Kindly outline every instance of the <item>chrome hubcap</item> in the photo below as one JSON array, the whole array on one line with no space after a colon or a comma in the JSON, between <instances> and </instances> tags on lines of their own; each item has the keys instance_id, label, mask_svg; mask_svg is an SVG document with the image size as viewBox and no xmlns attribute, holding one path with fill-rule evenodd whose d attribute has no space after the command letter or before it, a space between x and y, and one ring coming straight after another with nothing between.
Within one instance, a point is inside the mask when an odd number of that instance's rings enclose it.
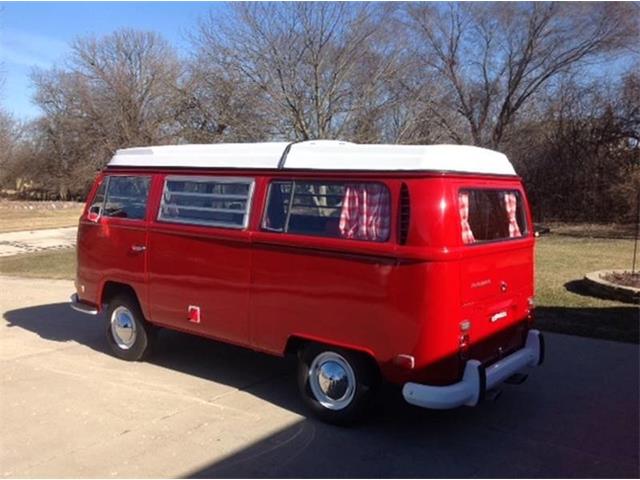
<instances>
[{"instance_id":1,"label":"chrome hubcap","mask_svg":"<svg viewBox=\"0 0 640 480\"><path fill-rule=\"evenodd\" d=\"M323 352L314 359L309 370L309 382L311 391L320 404L329 409L334 410L340 410L347 407L354 398L356 381L354 371L344 357L334 352Z\"/></svg>"},{"instance_id":2,"label":"chrome hubcap","mask_svg":"<svg viewBox=\"0 0 640 480\"><path fill-rule=\"evenodd\" d=\"M125 306L118 306L113 312L110 320L112 336L116 344L122 349L126 350L132 347L136 339L136 325L132 314Z\"/></svg>"}]
</instances>

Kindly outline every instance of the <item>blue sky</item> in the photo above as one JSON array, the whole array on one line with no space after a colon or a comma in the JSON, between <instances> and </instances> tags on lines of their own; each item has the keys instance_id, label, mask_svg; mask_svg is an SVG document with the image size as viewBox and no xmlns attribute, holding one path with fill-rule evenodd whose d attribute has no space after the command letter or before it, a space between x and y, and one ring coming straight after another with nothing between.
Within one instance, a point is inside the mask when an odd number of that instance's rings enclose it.
<instances>
[{"instance_id":1,"label":"blue sky","mask_svg":"<svg viewBox=\"0 0 640 480\"><path fill-rule=\"evenodd\" d=\"M32 92L29 75L34 67L47 68L62 60L69 50L68 43L76 37L89 34L102 35L123 27L129 27L160 32L178 51L186 48L185 35L196 26L198 17L206 15L209 10L225 8L224 4L212 2L33 2L22 3L0 2L0 59L6 80L0 94L1 105L18 118L29 119L38 115L39 111L31 102Z\"/></svg>"}]
</instances>

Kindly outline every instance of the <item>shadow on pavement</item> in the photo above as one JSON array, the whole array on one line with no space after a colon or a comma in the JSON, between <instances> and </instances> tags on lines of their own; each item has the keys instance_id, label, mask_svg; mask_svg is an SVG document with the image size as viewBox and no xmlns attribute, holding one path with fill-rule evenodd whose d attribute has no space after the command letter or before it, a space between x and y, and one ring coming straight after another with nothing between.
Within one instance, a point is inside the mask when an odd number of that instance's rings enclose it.
<instances>
[{"instance_id":1,"label":"shadow on pavement","mask_svg":"<svg viewBox=\"0 0 640 480\"><path fill-rule=\"evenodd\" d=\"M545 422L555 417L548 405L526 406L531 396L511 390L507 402L500 401L477 408L446 411L433 411L404 408L393 402L387 403L374 419L363 425L349 429L326 426L310 419L299 421L194 471L185 472L183 478L447 478L605 478L609 477L638 478L638 462L632 450L638 445L630 436L628 443L606 460L591 451L600 441L571 441L576 432L567 433L562 418L556 418L556 426L547 425L539 429L535 426L538 421ZM602 431L600 435L607 437L609 433Z\"/></svg>"},{"instance_id":2,"label":"shadow on pavement","mask_svg":"<svg viewBox=\"0 0 640 480\"><path fill-rule=\"evenodd\" d=\"M629 304L624 306L606 307L574 307L542 306L536 307L536 326L542 330L586 337L635 343L640 343L640 305ZM582 280L574 280L563 284L566 290L574 294L590 298L605 298L595 295L587 290Z\"/></svg>"},{"instance_id":3,"label":"shadow on pavement","mask_svg":"<svg viewBox=\"0 0 640 480\"><path fill-rule=\"evenodd\" d=\"M283 382L292 386L284 390L267 389L265 399L290 410L302 414L303 406L298 404L297 392L295 384L295 359L274 357L231 345L191 335L165 329L160 329L154 349L146 362L251 392L255 389L260 389L261 385L272 383L283 377L291 377L291 382ZM91 316L73 311L67 303L57 303L7 311L4 315L9 327L19 327L33 332L44 339L57 342L76 342L103 354L111 355L105 339L106 322L103 315Z\"/></svg>"},{"instance_id":4,"label":"shadow on pavement","mask_svg":"<svg viewBox=\"0 0 640 480\"><path fill-rule=\"evenodd\" d=\"M304 418L194 471L185 472L184 477L444 477L638 477L637 383L637 366L627 362L637 354L634 346L555 336L548 343L547 362L521 386L505 386L505 394L496 402L488 402L473 409L465 408L448 411L431 411L412 407L404 402L395 387L384 387L373 416L366 423L350 429L334 427ZM290 358L281 359L197 337L170 331L162 331L158 339L158 348L148 362L170 369L235 387L305 417L295 384L295 360ZM107 354L103 317L89 317L70 310L66 302L12 310L3 315L9 327L23 328L53 342L77 342L103 354ZM615 397L601 398L602 388L615 393Z\"/></svg>"},{"instance_id":5,"label":"shadow on pavement","mask_svg":"<svg viewBox=\"0 0 640 480\"><path fill-rule=\"evenodd\" d=\"M600 339L611 340L633 343L640 343L640 307L636 306L604 307L600 308L540 306L536 308L536 328L547 331Z\"/></svg>"}]
</instances>

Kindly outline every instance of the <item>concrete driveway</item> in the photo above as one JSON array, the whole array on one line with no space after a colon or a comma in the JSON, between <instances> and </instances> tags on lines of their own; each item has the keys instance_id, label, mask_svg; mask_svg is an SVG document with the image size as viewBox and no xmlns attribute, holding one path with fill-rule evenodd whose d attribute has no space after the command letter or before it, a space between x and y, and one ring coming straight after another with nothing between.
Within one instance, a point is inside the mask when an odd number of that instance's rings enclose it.
<instances>
[{"instance_id":1,"label":"concrete driveway","mask_svg":"<svg viewBox=\"0 0 640 480\"><path fill-rule=\"evenodd\" d=\"M547 362L522 386L507 386L501 398L476 408L442 412L421 410L403 403L396 389L387 388L382 394L377 414L361 427L346 429L328 426L307 417L299 402L294 380L295 363L172 332L163 332L155 356L147 363L125 363L106 354L102 319L75 313L65 305L73 283L66 281L10 279L0 277L0 307L3 319L0 325L0 471L3 476L26 477L175 477L194 476L255 477L635 477L639 476L638 345L547 334Z\"/></svg>"},{"instance_id":2,"label":"concrete driveway","mask_svg":"<svg viewBox=\"0 0 640 480\"><path fill-rule=\"evenodd\" d=\"M9 256L19 254L73 247L76 243L76 239L77 227L60 228L24 231L4 233L0 233L0 257Z\"/></svg>"}]
</instances>

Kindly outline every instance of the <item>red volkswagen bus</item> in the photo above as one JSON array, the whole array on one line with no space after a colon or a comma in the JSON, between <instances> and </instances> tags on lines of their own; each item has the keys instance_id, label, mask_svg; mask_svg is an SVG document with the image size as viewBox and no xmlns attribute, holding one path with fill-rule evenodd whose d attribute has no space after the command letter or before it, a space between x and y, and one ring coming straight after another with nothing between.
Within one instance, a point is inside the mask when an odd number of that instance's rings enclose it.
<instances>
[{"instance_id":1,"label":"red volkswagen bus","mask_svg":"<svg viewBox=\"0 0 640 480\"><path fill-rule=\"evenodd\" d=\"M413 405L439 409L476 405L503 381L523 380L523 371L543 362L543 339L539 331L532 329L534 298L534 238L523 184L505 155L478 147L442 145L430 146L364 145L332 141L311 141L295 143L192 145L133 148L118 151L94 184L79 223L77 248L78 268L72 307L92 315L104 311L107 342L116 356L126 360L142 360L151 350L157 328L171 328L275 355L298 354L300 394L312 412L328 422L349 423L363 414L381 380L401 384L404 398Z\"/></svg>"}]
</instances>

